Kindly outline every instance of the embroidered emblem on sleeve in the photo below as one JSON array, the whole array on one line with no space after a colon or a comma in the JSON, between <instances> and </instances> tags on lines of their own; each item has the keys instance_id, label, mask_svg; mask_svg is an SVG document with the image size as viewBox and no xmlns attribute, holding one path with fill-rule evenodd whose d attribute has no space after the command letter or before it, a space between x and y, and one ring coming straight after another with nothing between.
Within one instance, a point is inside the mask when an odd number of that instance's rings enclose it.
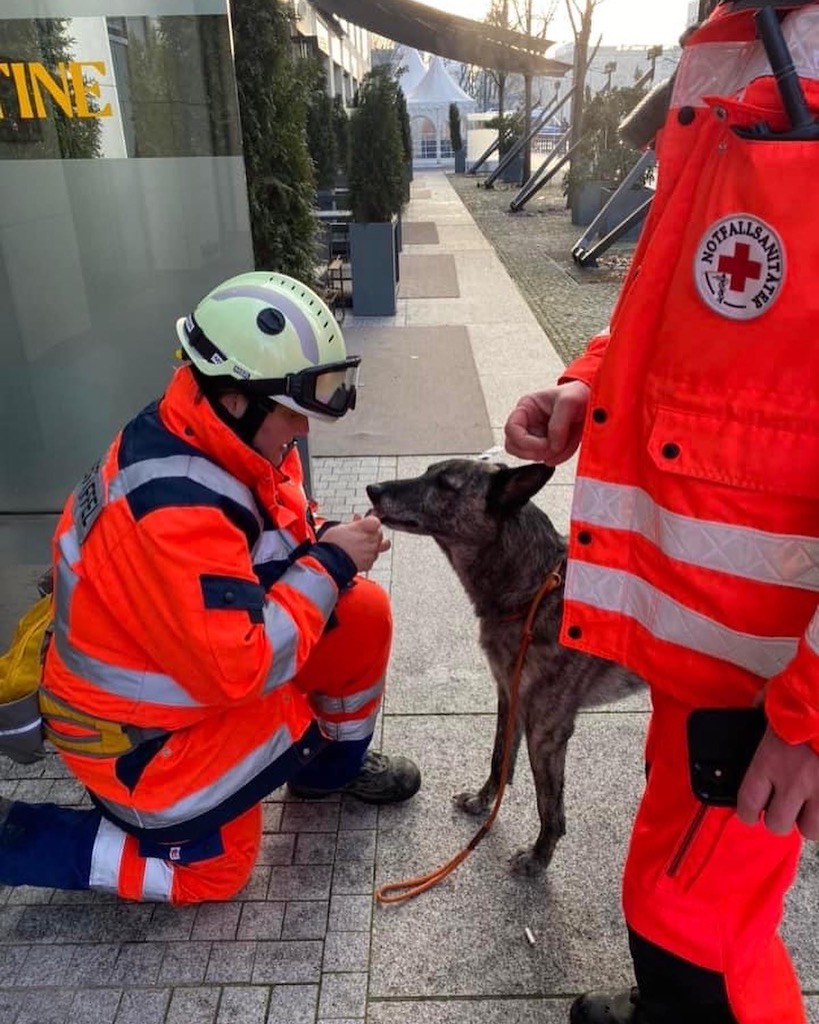
<instances>
[{"instance_id":1,"label":"embroidered emblem on sleeve","mask_svg":"<svg viewBox=\"0 0 819 1024\"><path fill-rule=\"evenodd\" d=\"M781 238L768 224L756 217L742 213L723 218L710 227L702 238L695 255L694 274L697 289L704 302L718 314L733 320L749 320L761 316L778 299L785 276L785 253Z\"/></svg>"}]
</instances>

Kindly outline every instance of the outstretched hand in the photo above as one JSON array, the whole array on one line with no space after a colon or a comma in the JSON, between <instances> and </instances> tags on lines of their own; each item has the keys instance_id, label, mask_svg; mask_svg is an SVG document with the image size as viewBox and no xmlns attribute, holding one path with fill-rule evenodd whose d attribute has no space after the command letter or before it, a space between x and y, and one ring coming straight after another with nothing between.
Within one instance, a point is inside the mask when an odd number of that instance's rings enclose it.
<instances>
[{"instance_id":1,"label":"outstretched hand","mask_svg":"<svg viewBox=\"0 0 819 1024\"><path fill-rule=\"evenodd\" d=\"M351 558L359 572L365 572L371 569L380 554L390 549L392 543L384 537L380 520L374 515L362 517L356 513L351 522L334 525L322 532L321 541L334 544L343 550Z\"/></svg>"},{"instance_id":2,"label":"outstretched hand","mask_svg":"<svg viewBox=\"0 0 819 1024\"><path fill-rule=\"evenodd\" d=\"M747 771L740 788L736 813L745 824L755 825L763 815L764 825L772 832L779 835L787 834L795 825L806 839L819 841L819 755L807 744L791 745L780 739L769 726Z\"/></svg>"},{"instance_id":3,"label":"outstretched hand","mask_svg":"<svg viewBox=\"0 0 819 1024\"><path fill-rule=\"evenodd\" d=\"M508 452L523 459L543 462L549 465L556 465L569 459L579 447L590 393L589 386L580 381L572 381L521 397L507 421L505 428L505 445Z\"/></svg>"}]
</instances>

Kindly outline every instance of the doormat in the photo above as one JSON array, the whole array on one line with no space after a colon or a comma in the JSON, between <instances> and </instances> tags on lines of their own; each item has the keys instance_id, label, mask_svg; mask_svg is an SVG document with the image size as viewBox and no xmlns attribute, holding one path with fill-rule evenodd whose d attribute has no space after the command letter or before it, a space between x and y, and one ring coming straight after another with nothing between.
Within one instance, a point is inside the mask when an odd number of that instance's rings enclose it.
<instances>
[{"instance_id":1,"label":"doormat","mask_svg":"<svg viewBox=\"0 0 819 1024\"><path fill-rule=\"evenodd\" d=\"M439 244L439 237L436 224L433 222L404 222L402 225L402 236L404 244Z\"/></svg>"},{"instance_id":2,"label":"doormat","mask_svg":"<svg viewBox=\"0 0 819 1024\"><path fill-rule=\"evenodd\" d=\"M347 352L362 355L357 408L332 424L313 420L308 443L313 456L334 456L478 454L493 445L491 426L466 327L460 326L371 327L354 325L345 330Z\"/></svg>"},{"instance_id":3,"label":"doormat","mask_svg":"<svg viewBox=\"0 0 819 1024\"><path fill-rule=\"evenodd\" d=\"M413 255L402 253L400 257L400 276L398 296L403 299L448 298L458 298L460 294L456 265L453 254Z\"/></svg>"}]
</instances>

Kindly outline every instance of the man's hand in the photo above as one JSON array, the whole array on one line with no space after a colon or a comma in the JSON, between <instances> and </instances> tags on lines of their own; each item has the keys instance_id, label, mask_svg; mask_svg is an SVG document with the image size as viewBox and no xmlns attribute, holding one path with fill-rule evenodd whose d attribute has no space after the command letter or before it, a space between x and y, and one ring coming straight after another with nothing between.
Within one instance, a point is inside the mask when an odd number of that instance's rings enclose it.
<instances>
[{"instance_id":1,"label":"man's hand","mask_svg":"<svg viewBox=\"0 0 819 1024\"><path fill-rule=\"evenodd\" d=\"M589 386L580 381L571 381L521 398L510 415L505 426L506 449L510 454L533 461L540 461L550 465L556 465L569 459L579 446L590 393Z\"/></svg>"},{"instance_id":2,"label":"man's hand","mask_svg":"<svg viewBox=\"0 0 819 1024\"><path fill-rule=\"evenodd\" d=\"M351 522L333 526L322 533L321 541L334 544L343 550L355 564L360 573L370 570L380 554L390 549L392 543L384 538L380 520L372 514L364 518L356 514Z\"/></svg>"},{"instance_id":3,"label":"man's hand","mask_svg":"<svg viewBox=\"0 0 819 1024\"><path fill-rule=\"evenodd\" d=\"M819 841L819 757L808 744L790 745L781 740L769 726L743 779L738 798L737 813L741 820L748 825L756 825L764 811L764 824L772 832L779 835L787 834L796 825L806 839Z\"/></svg>"}]
</instances>

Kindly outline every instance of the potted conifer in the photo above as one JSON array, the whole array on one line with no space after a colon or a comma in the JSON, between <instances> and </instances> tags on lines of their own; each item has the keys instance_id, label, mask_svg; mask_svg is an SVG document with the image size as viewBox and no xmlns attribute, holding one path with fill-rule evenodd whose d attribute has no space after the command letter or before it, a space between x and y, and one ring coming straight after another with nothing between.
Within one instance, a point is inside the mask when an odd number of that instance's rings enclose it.
<instances>
[{"instance_id":1,"label":"potted conifer","mask_svg":"<svg viewBox=\"0 0 819 1024\"><path fill-rule=\"evenodd\" d=\"M395 314L398 276L398 256L396 238L397 219L404 201L405 191L402 145L395 84L387 67L376 67L364 77L350 118L349 199L353 220L350 226L350 244L354 314L366 316L386 316Z\"/></svg>"},{"instance_id":2,"label":"potted conifer","mask_svg":"<svg viewBox=\"0 0 819 1024\"><path fill-rule=\"evenodd\" d=\"M452 102L449 107L449 126L451 147L454 155L456 173L465 173L466 167L466 153L463 142L461 130L461 118L460 111L456 103Z\"/></svg>"},{"instance_id":3,"label":"potted conifer","mask_svg":"<svg viewBox=\"0 0 819 1024\"><path fill-rule=\"evenodd\" d=\"M569 171L564 178L563 189L572 212L572 223L585 226L591 223L640 157L640 152L624 142L619 133L619 126L624 117L630 113L644 95L644 90L634 87L617 87L596 95L586 104L583 116L583 140L572 158ZM647 170L625 195L619 199L617 209L609 212L613 222L600 226L601 232L606 233L652 194L645 186L651 170ZM638 227L633 229L632 236L639 231Z\"/></svg>"}]
</instances>

